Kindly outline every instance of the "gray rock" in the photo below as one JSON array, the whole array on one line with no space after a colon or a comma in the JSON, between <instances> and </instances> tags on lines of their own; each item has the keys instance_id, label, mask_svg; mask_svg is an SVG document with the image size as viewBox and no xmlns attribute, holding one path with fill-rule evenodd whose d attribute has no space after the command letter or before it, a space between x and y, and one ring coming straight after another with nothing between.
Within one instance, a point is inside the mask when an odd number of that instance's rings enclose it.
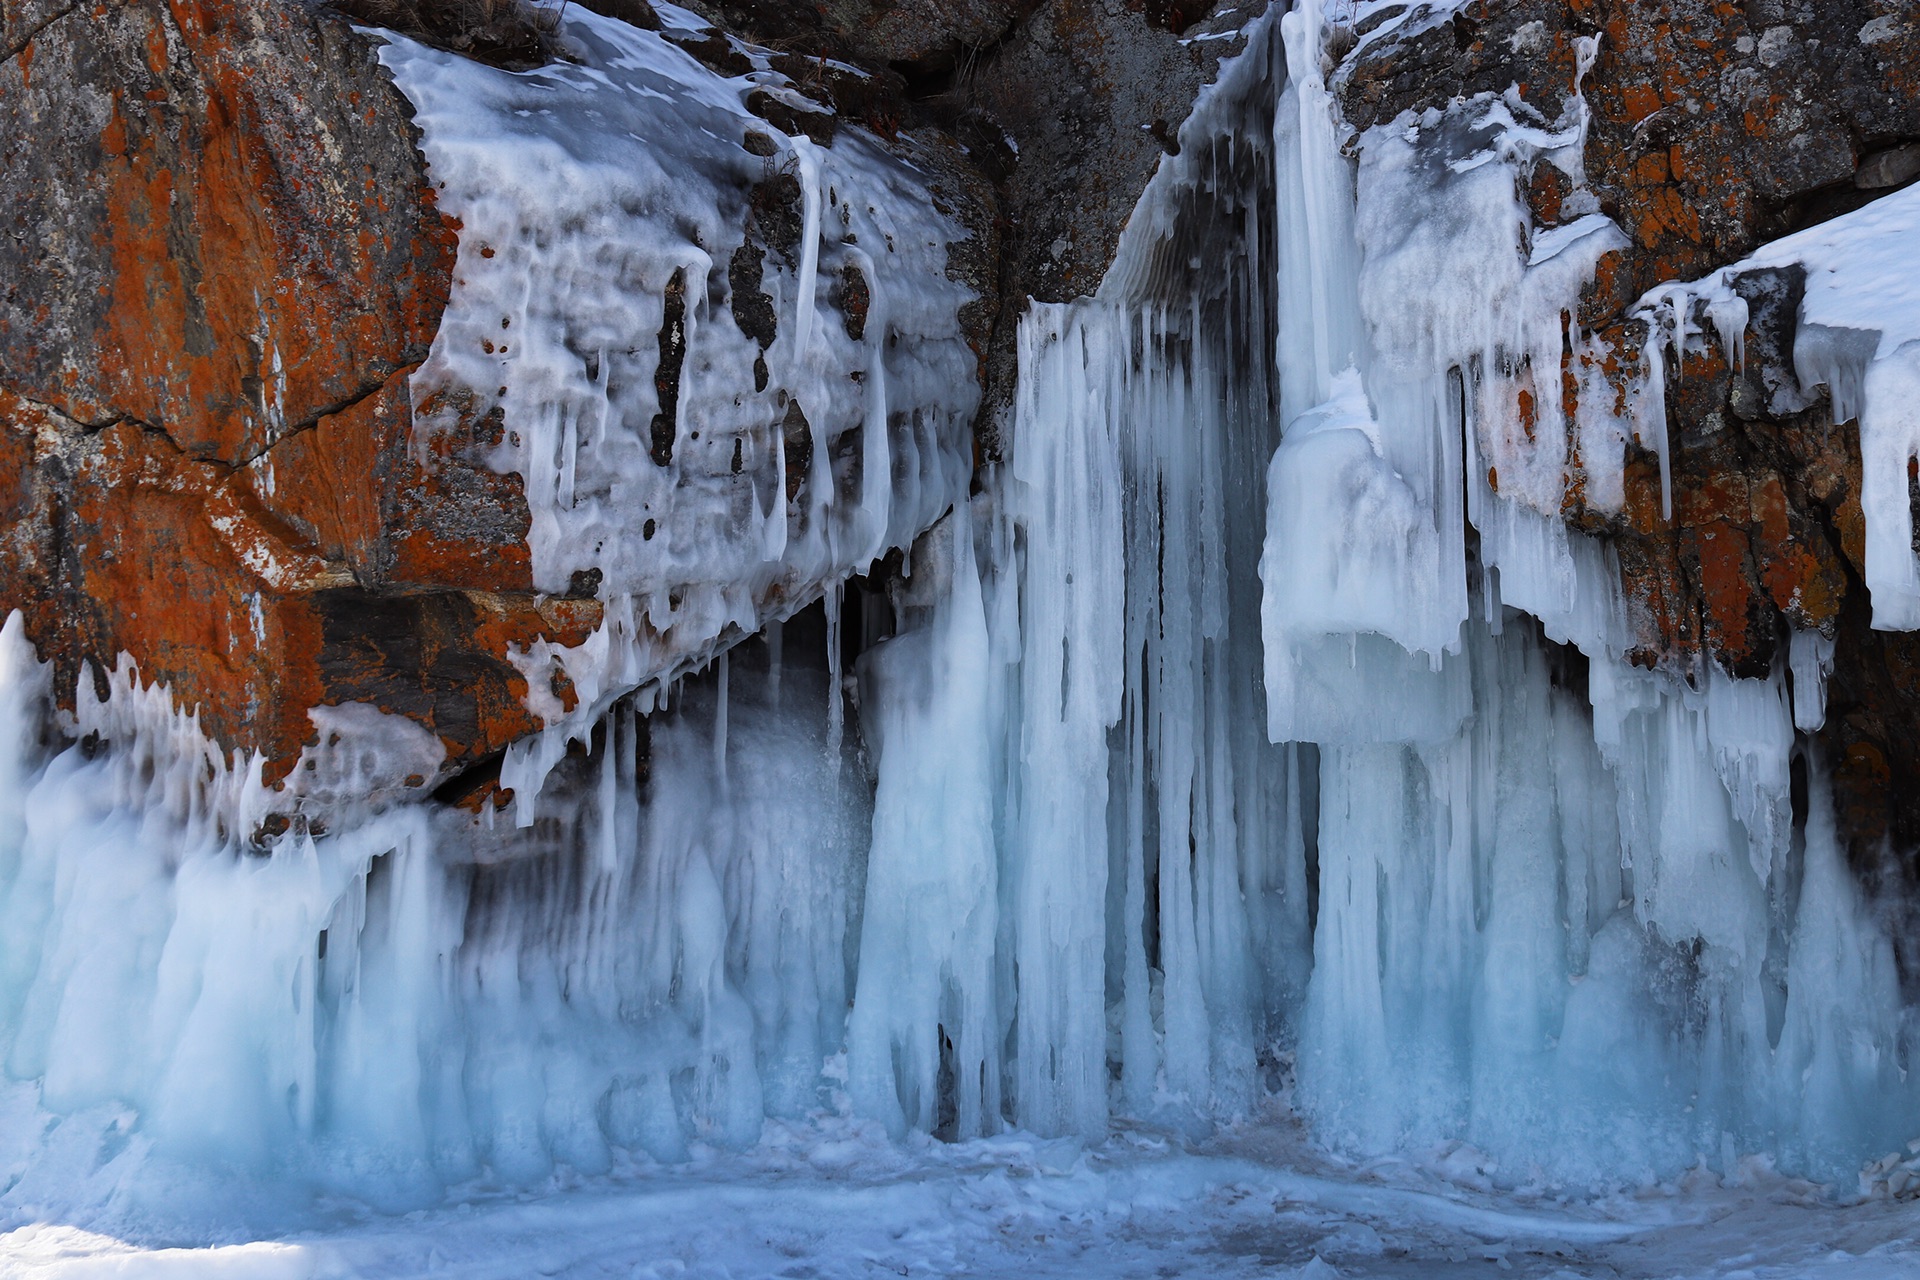
<instances>
[{"instance_id":1,"label":"gray rock","mask_svg":"<svg viewBox=\"0 0 1920 1280\"><path fill-rule=\"evenodd\" d=\"M1876 190L1901 186L1920 175L1920 143L1913 143L1874 153L1863 161L1854 175L1853 182L1856 187L1863 190Z\"/></svg>"}]
</instances>

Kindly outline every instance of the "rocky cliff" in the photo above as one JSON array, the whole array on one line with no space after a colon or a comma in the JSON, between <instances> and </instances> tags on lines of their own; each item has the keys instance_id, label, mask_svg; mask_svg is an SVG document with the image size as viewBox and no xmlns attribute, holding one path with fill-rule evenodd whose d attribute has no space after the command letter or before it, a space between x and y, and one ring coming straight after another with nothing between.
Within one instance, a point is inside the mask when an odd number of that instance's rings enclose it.
<instances>
[{"instance_id":1,"label":"rocky cliff","mask_svg":"<svg viewBox=\"0 0 1920 1280\"><path fill-rule=\"evenodd\" d=\"M471 439L438 441L436 466L410 449L409 377L427 354L448 298L459 227L438 211L406 106L373 58L372 43L341 20L293 4L8 5L0 97L11 227L0 247L0 339L8 487L4 595L58 669L62 689L129 654L147 680L167 683L223 743L264 753L279 776L313 734L308 707L368 699L407 712L441 735L456 758L485 752L535 727L504 646L591 625L591 602L537 599L528 575L521 483L475 463Z\"/></svg>"},{"instance_id":2,"label":"rocky cliff","mask_svg":"<svg viewBox=\"0 0 1920 1280\"><path fill-rule=\"evenodd\" d=\"M382 41L332 9L288 0L150 0L112 5L9 0L0 5L0 146L12 209L0 248L0 445L8 461L0 600L21 610L64 691L126 655L228 746L256 751L282 777L316 736L309 708L363 702L417 721L442 741L452 775L576 710L575 667L526 655L576 652L607 631L616 596L675 584L610 579L595 562L560 582L538 563L526 468L506 464L505 390L423 376L461 280L494 256L443 204L410 103L380 61ZM1702 276L1769 241L1897 190L1920 173L1920 19L1910 4L1587 0L1477 0L1462 4L1363 5L1327 51L1342 115L1355 131L1509 85L1548 120L1578 91L1590 107L1583 188L1627 234L1569 321L1599 341L1560 370L1566 413L1577 416L1588 362L1621 387L1646 358L1667 360L1670 499L1654 452L1635 447L1618 510L1588 503L1576 464L1563 516L1616 549L1645 665L1760 676L1776 667L1796 629L1836 641L1824 745L1861 867L1908 876L1883 850L1920 847L1920 819L1903 799L1920 787L1920 650L1907 632L1874 631L1865 590L1859 441L1822 392L1805 394L1791 364L1800 284L1791 270L1755 271L1736 282L1750 304L1743 351L1661 356L1632 307L1654 285ZM957 329L978 384L977 453L993 457L1011 388L1013 324L1027 303L1094 291L1136 201L1202 89L1265 6L1012 0L952 6L851 1L812 7L744 0L665 26L664 38L737 93L748 122L708 280L709 305L768 356L804 264L792 254L809 213L791 156L866 138L925 178L924 195L961 227L945 251ZM819 594L847 566L771 576L700 634L656 643L615 685L659 679ZM749 445L774 431L797 530L814 442L798 396L738 430ZM648 412L676 416L674 283L649 279ZM1536 224L1548 229L1586 214L1561 168L1538 164L1524 195ZM857 271L833 276L830 328L862 344L870 281ZM529 10L545 44L506 61L580 60L558 17ZM651 30L664 24L644 3L587 6ZM738 445L719 449L716 475L743 474ZM773 396L761 371L738 374L740 393Z\"/></svg>"},{"instance_id":3,"label":"rocky cliff","mask_svg":"<svg viewBox=\"0 0 1920 1280\"><path fill-rule=\"evenodd\" d=\"M440 207L409 104L378 60L383 41L334 7L295 1L96 4L5 3L0 132L12 212L0 249L0 443L8 461L0 600L23 611L65 697L126 658L173 693L220 743L261 754L269 780L284 776L316 734L308 708L362 702L418 721L447 747L446 774L491 757L577 701L564 670L529 673L513 655L583 645L605 618L597 567L563 583L535 582L525 476L497 462L505 428L493 389L419 380L455 288L464 227ZM779 47L750 46L716 28L670 24L665 38L738 93L766 130L734 141L765 180L742 179L725 212L741 250L716 265L708 290L765 352L779 337L764 272L797 273L803 191L770 139L783 133L832 148L836 126L861 131L928 177L923 195L968 228L948 249L948 274L969 296L958 319L983 381L990 362L1004 407L1017 299L1096 283L1129 207L1226 42L1189 43L1125 10L1057 5L1036 23L1023 5L891 15L755 6L714 15ZM419 27L437 6L339 6L510 67L576 59L552 6L520 9L523 29L463 42L457 15ZM728 642L719 631L655 652L633 679L655 678ZM759 588L758 616L778 616L820 593L819 580ZM857 342L870 295L857 270L830 297ZM663 311L654 406L673 416L678 376ZM653 31L662 23L645 3L590 6ZM798 404L784 410L784 435L810 430Z\"/></svg>"}]
</instances>

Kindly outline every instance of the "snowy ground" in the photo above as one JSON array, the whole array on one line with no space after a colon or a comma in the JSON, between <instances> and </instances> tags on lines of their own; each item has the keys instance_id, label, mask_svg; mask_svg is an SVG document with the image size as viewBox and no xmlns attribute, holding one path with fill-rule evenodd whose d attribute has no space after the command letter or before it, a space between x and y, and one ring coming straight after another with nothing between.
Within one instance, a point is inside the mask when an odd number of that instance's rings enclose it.
<instances>
[{"instance_id":1,"label":"snowy ground","mask_svg":"<svg viewBox=\"0 0 1920 1280\"><path fill-rule=\"evenodd\" d=\"M464 1187L445 1207L394 1217L339 1202L317 1208L308 1229L249 1238L214 1234L133 1242L53 1221L20 1226L0 1237L0 1274L25 1280L55 1277L459 1277L792 1278L969 1275L1164 1277L1183 1275L1289 1277L1802 1277L1920 1277L1920 1206L1883 1200L1837 1206L1809 1185L1756 1172L1737 1187L1703 1173L1683 1183L1585 1203L1476 1190L1471 1159L1338 1167L1282 1126L1226 1135L1195 1145L1144 1132L1122 1133L1096 1148L1017 1136L904 1150L867 1131L795 1132L771 1126L763 1148L747 1156L708 1156L677 1172L640 1171L526 1195Z\"/></svg>"}]
</instances>

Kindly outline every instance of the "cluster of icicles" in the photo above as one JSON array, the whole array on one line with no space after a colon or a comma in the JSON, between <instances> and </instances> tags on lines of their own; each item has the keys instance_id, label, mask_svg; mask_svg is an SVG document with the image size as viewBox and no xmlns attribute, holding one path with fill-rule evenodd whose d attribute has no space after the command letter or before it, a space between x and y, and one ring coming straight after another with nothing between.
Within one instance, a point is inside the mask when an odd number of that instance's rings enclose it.
<instances>
[{"instance_id":1,"label":"cluster of icicles","mask_svg":"<svg viewBox=\"0 0 1920 1280\"><path fill-rule=\"evenodd\" d=\"M1531 367L1559 367L1562 311L1618 231L1597 214L1536 234L1514 196L1516 165L1578 162L1584 106L1546 124L1493 97L1366 134L1357 166L1341 156L1312 6L1254 31L1143 200L1101 297L1028 314L1007 460L912 549L890 637L859 659L857 733L838 730L839 675L779 661L776 632L648 720L616 708L551 783L534 826L497 832L456 811L394 806L249 854L233 817L259 792L124 667L104 703L82 686L75 746L46 748L47 688L16 619L0 639L0 1040L7 1076L36 1083L48 1148L95 1142L104 1178L184 1160L404 1199L475 1175L515 1182L756 1142L767 1119L852 1114L899 1134L1104 1133L1115 1114L1191 1133L1289 1101L1324 1142L1360 1154L1470 1142L1504 1180L1591 1188L1759 1154L1834 1179L1920 1130L1920 1093L1892 958L1838 852L1821 767L1800 731L1819 725L1822 642L1796 638L1793 684L1709 675L1699 688L1627 665L1617 568L1555 518L1572 437L1603 503L1602 458L1664 415L1523 430L1500 415ZM30 1160L7 1196L34 1195Z\"/></svg>"}]
</instances>

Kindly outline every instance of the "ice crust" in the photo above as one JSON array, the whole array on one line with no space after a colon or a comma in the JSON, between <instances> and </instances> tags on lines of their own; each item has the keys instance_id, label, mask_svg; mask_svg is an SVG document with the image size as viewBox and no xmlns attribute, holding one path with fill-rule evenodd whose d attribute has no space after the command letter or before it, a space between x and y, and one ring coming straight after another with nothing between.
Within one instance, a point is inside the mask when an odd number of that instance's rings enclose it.
<instances>
[{"instance_id":1,"label":"ice crust","mask_svg":"<svg viewBox=\"0 0 1920 1280\"><path fill-rule=\"evenodd\" d=\"M968 489L978 368L957 316L971 294L947 275L949 245L967 233L940 210L930 170L916 167L860 128L843 126L829 147L785 134L745 108L750 92L792 93L761 50L735 48L756 70L725 79L665 38L572 6L559 30L571 59L514 75L392 35L380 56L412 103L440 208L462 223L452 295L428 359L412 379L417 433L432 433L447 414L503 415L493 466L524 478L534 586L562 594L585 574L608 609L598 634L571 649L541 641L514 656L551 731L516 747L506 771L527 824L545 772L625 693L702 663L722 645L804 605L890 548L905 545ZM777 329L765 350L736 323L732 263L751 227ZM832 309L852 268L869 291L863 335L856 339ZM754 208L756 183L763 194L793 182L799 207ZM666 4L657 9L667 29L705 29L693 13ZM544 692L562 671L579 696L571 713ZM799 218L797 243L785 246L771 228L781 218ZM670 342L681 351L678 377L660 366ZM774 152L763 158L741 144L757 132ZM805 476L788 477L789 457L807 460ZM662 379L677 386L674 402L662 404ZM671 458L652 457L662 431Z\"/></svg>"},{"instance_id":2,"label":"ice crust","mask_svg":"<svg viewBox=\"0 0 1920 1280\"><path fill-rule=\"evenodd\" d=\"M1527 164L1576 165L1585 106L1539 121L1511 95L1484 95L1347 138L1323 80L1317 10L1260 19L1155 176L1098 296L1028 309L1006 452L969 497L944 433L971 410L971 368L939 391L934 243L922 192L865 142L785 143L831 212L898 178L854 223L899 348L853 350L837 326L784 311L768 395L817 396L815 471L876 405L914 428L860 436L870 478L781 518L689 451L662 469L613 421L612 355L637 343L635 401L648 416L662 280L729 251L721 231L756 171L733 153L740 95L655 38L580 15L567 26L582 63L513 78L396 43L386 55L421 108L435 173L464 217L460 297L417 391L485 381L460 326L502 308L527 346L506 384L507 465L528 477L539 575L598 567L610 621L583 647L521 654L573 676L581 705L507 758L501 780L532 799L513 820L418 804L405 780L439 767L438 742L369 706L317 709L318 743L294 774L328 817L260 838L286 802L125 662L63 722L16 614L0 632L0 1065L36 1092L0 1208L86 1220L286 1202L285 1187L411 1207L458 1188L539 1187L776 1141L789 1123L974 1140L1013 1130L1099 1140L1115 1121L1194 1138L1288 1100L1321 1141L1350 1156L1431 1152L1464 1177L1544 1190L1648 1185L1702 1162L1731 1179L1753 1154L1840 1183L1920 1130L1913 1038L1888 939L1844 863L1816 750L1831 641L1801 635L1772 679L1681 678L1632 666L1617 563L1557 519L1570 476L1603 494L1632 434L1656 443L1657 388L1602 423L1563 421L1560 395L1534 394L1586 341L1563 317L1617 229L1596 214L1538 229L1514 194ZM781 662L777 628L670 697L636 689L760 615L768 582L824 590L921 523L883 627L849 674L829 611L826 671ZM778 420L747 413L753 347L691 288L680 442ZM930 237L920 267L880 270L869 228ZM686 174L617 130L672 117ZM662 560L632 542L642 513L672 509L665 540ZM543 248L524 230L541 200L574 210ZM601 317L600 376L566 342ZM480 144L509 117L526 145L504 160ZM792 280L835 270L831 241ZM456 119L462 95L494 112Z\"/></svg>"}]
</instances>

